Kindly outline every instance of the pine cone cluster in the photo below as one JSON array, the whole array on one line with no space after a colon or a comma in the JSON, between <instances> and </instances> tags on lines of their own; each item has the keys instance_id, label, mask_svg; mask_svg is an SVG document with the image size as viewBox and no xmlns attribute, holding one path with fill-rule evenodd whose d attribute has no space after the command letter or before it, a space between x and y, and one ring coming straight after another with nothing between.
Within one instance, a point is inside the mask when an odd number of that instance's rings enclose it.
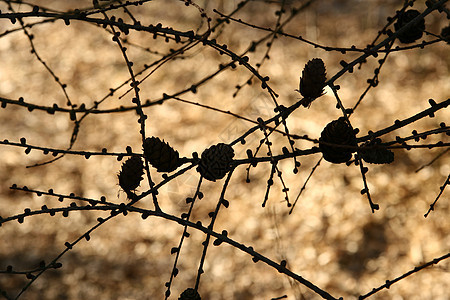
<instances>
[{"instance_id":1,"label":"pine cone cluster","mask_svg":"<svg viewBox=\"0 0 450 300\"><path fill-rule=\"evenodd\" d=\"M143 146L144 154L145 157L153 167L157 169L158 172L169 172L173 171L178 168L181 164L181 162L178 151L175 150L167 143L163 140L162 142L158 137L151 137L145 139Z\"/></svg>"},{"instance_id":2,"label":"pine cone cluster","mask_svg":"<svg viewBox=\"0 0 450 300\"><path fill-rule=\"evenodd\" d=\"M201 300L201 298L199 294L195 289L191 288L187 288L186 290L181 293L178 299L179 300Z\"/></svg>"},{"instance_id":3,"label":"pine cone cluster","mask_svg":"<svg viewBox=\"0 0 450 300\"><path fill-rule=\"evenodd\" d=\"M144 174L144 168L142 160L139 156L131 156L127 161L122 164L121 170L118 175L119 183L120 187L126 192L130 192L134 190L139 186L142 179L143 179L142 175Z\"/></svg>"},{"instance_id":4,"label":"pine cone cluster","mask_svg":"<svg viewBox=\"0 0 450 300\"><path fill-rule=\"evenodd\" d=\"M302 76L300 79L299 91L303 97L307 98L314 99L322 95L326 80L326 70L324 62L319 58L315 58L307 62L302 72Z\"/></svg>"},{"instance_id":5,"label":"pine cone cluster","mask_svg":"<svg viewBox=\"0 0 450 300\"><path fill-rule=\"evenodd\" d=\"M351 125L342 117L337 120L335 120L326 125L322 132L320 137L319 142L324 142L332 144L350 146L357 146L355 133ZM343 163L348 161L352 158L352 153L354 150L342 147L327 145L320 143L319 147L323 154L324 159L330 162L335 163Z\"/></svg>"},{"instance_id":6,"label":"pine cone cluster","mask_svg":"<svg viewBox=\"0 0 450 300\"><path fill-rule=\"evenodd\" d=\"M444 38L448 45L449 43L450 45L450 26L449 26L442 28L440 35Z\"/></svg>"},{"instance_id":7,"label":"pine cone cluster","mask_svg":"<svg viewBox=\"0 0 450 300\"><path fill-rule=\"evenodd\" d=\"M403 43L407 44L412 43L421 38L425 29L425 21L423 18L417 22L410 27L404 32L402 34L398 35L398 39ZM405 25L415 18L420 15L420 12L416 10L409 10L404 12L399 16L397 21L394 25L395 30L397 31Z\"/></svg>"},{"instance_id":8,"label":"pine cone cluster","mask_svg":"<svg viewBox=\"0 0 450 300\"><path fill-rule=\"evenodd\" d=\"M232 147L228 145L223 143L218 143L220 144L214 145L207 149L202 153L200 161L197 170L204 178L211 181L215 181L224 177L230 170L230 164L233 160L234 155L234 151Z\"/></svg>"},{"instance_id":9,"label":"pine cone cluster","mask_svg":"<svg viewBox=\"0 0 450 300\"><path fill-rule=\"evenodd\" d=\"M388 149L383 148L379 147L381 148L376 148L368 149L360 151L360 154L363 160L368 163L375 164L389 164L393 162L394 160L394 153ZM377 145L381 143L381 139L377 139L371 142L367 142L362 145L362 149L367 146L368 147L372 147Z\"/></svg>"}]
</instances>

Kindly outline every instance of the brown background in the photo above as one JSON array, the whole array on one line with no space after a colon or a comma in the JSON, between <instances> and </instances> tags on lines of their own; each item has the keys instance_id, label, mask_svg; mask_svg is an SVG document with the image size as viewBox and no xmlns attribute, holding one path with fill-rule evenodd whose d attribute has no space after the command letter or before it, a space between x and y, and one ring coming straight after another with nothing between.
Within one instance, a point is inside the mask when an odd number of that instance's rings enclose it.
<instances>
[{"instance_id":1,"label":"brown background","mask_svg":"<svg viewBox=\"0 0 450 300\"><path fill-rule=\"evenodd\" d=\"M288 268L337 297L353 299L427 261L447 253L450 245L448 189L428 218L423 217L450 172L448 153L418 173L414 171L431 161L442 149L408 150L396 150L393 165L369 165L368 181L373 199L382 208L372 215L366 198L359 193L363 185L358 168L322 162L299 200L293 214L289 215L278 178L272 188L267 207L261 207L270 170L269 164L261 164L251 170L251 184L245 184L245 165L236 169L226 194L230 207L221 211L215 227L217 232L227 229L230 237L276 261L287 260ZM20 299L162 299L174 260L169 250L178 244L182 231L181 226L162 219L152 218L143 221L137 213L118 216L93 233L89 242L83 241L61 259L63 269L47 271ZM109 201L120 203L127 200L118 185L117 174L122 164L112 157L82 157L69 155L51 164L34 168L25 167L50 159L37 150L25 156L23 148L1 145L0 150L0 216L5 217L23 212L24 208L39 209L44 203L49 207L68 206L70 201L59 203L56 198L9 190L12 183L44 191L52 188L55 192L99 199L104 194ZM74 21L68 27L57 21L30 28L38 54L68 87L67 91L74 103L90 105L129 78L120 50L107 32L98 26ZM424 48L391 53L380 75L380 85L369 93L352 118L352 124L364 133L389 126L397 119L404 119L428 107L428 98L445 101L450 94L448 45L441 42ZM320 299L316 294L262 263L253 263L250 256L226 244L209 248L199 291L203 299L268 299L285 295L290 299ZM350 1L316 1L283 30L323 45L365 48L403 1ZM75 212L67 217L42 215L26 218L24 223L8 222L0 228L0 270L11 264L18 270L28 270L38 266L40 260L50 261L63 250L65 241L72 242L95 224L97 217L109 214L96 212ZM146 136L159 136L186 157L219 142L230 142L253 125L218 112L170 100L163 105L147 108ZM50 106L55 103L62 107L66 102L61 89L30 51L30 43L21 30L0 37L0 96ZM300 72L308 60L318 56L324 60L329 78L341 69L340 60L352 61L358 53L327 52L293 39L279 37L275 41L259 73L270 78L269 84L279 94L278 103L288 106L299 99L298 88ZM237 113L254 120L258 117L268 118L273 115L273 103L257 81L244 87L234 99L235 85L245 83L251 74L240 66L217 76L199 89L197 94L187 93L181 98ZM49 114L10 105L0 111L0 138L18 142L22 136L32 145L63 149L68 146L73 125L66 113ZM164 93L171 94L184 89L217 69L219 63L228 63L229 59L210 48L199 45L177 59L165 64L140 85L142 99L157 100ZM141 147L136 113L89 115L82 123L74 150L124 152L128 144L138 153ZM450 288L448 260L411 276L370 299L447 299ZM130 9L143 25L160 23L181 31L196 30L200 24L199 11L178 1L155 1ZM287 121L291 133L318 138L325 125L340 116L330 89L308 109L300 108ZM178 267L180 271L172 286L172 299L194 284L204 237L200 232L189 230L191 237L184 242ZM164 211L177 215L187 211L186 197L192 196L200 175L193 169L160 189L159 202ZM133 32L129 37L128 54L137 70L161 56L143 51L142 47L161 53L178 46L142 32ZM339 78L340 96L346 107L354 106L378 62L372 58L363 68ZM236 53L242 53L252 41L265 36L266 32L231 22L216 39ZM235 17L265 27L274 27L280 2L253 1ZM298 175L292 174L292 159L279 163L292 202L320 155L300 157L302 166ZM196 204L192 219L208 223L207 213L215 207L223 181L203 183L201 190L206 196ZM448 109L390 134L385 140L438 127L450 115ZM0 288L15 296L27 282L24 276L0 274ZM197 1L215 21L214 9L229 14L239 1ZM33 1L45 7L60 10L89 7L91 1ZM442 14L434 12L426 18L427 31L437 34L448 23ZM255 149L263 135L259 131L246 140L248 144L235 146L236 158L246 158L245 149ZM101 105L102 109L131 105L131 93L118 100L125 87ZM288 140L279 135L271 137L274 153L279 153ZM267 51L264 45L249 56L254 67ZM0 18L0 33L19 26ZM286 1L286 11L301 5L302 1ZM434 136L423 142L449 141L447 136ZM137 206L153 208L151 198L145 198ZM295 147L308 149L313 143L298 141ZM13 6L19 11L30 11L30 7L24 4ZM163 178L154 170L152 176L157 183ZM0 9L6 13L7 6L0 2ZM115 14L129 20L119 9ZM143 184L138 191L145 191L149 185ZM417 9L423 10L425 6L417 2Z\"/></svg>"}]
</instances>

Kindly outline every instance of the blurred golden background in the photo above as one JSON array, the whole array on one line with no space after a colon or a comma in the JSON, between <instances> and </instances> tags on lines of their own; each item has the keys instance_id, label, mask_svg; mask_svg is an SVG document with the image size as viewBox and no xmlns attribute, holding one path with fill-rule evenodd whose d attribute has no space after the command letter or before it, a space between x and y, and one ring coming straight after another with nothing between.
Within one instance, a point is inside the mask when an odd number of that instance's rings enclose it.
<instances>
[{"instance_id":1,"label":"blurred golden background","mask_svg":"<svg viewBox=\"0 0 450 300\"><path fill-rule=\"evenodd\" d=\"M380 205L380 210L372 214L366 196L360 194L363 184L359 168L322 161L309 182L290 216L280 181L276 175L266 208L261 208L271 167L263 162L250 171L251 182L246 184L246 165L235 169L225 196L231 207L220 211L215 227L216 232L227 230L231 238L276 261L286 260L288 268L338 298L354 299L424 263L450 252L448 187L438 202L435 211L423 218L450 173L448 152L433 163L416 172L446 149L395 150L395 162L389 165L369 165L368 182L373 200ZM82 241L61 258L62 268L45 272L23 295L20 299L163 299L174 261L170 249L178 245L183 229L180 225L160 218L143 219L137 214L119 215L93 232L90 242ZM24 148L0 145L0 215L4 218L21 213L28 208L69 206L70 199L60 203L57 198L10 190L13 184L38 190L98 199L103 195L112 203L126 202L126 194L120 191L117 178L122 163L114 157L67 155L52 163L37 167L27 167L54 158L34 150L26 156ZM111 38L111 33L99 26L74 20L67 27L62 20L39 24L40 18L23 18L26 24L39 23L28 29L38 55L64 84L71 102L90 107L130 78L119 47ZM429 107L428 98L440 102L450 97L449 64L449 45L442 41L425 47L392 52L381 70L378 87L371 89L351 118L352 125L360 129L361 135L392 125L396 119L405 119ZM282 31L325 46L365 48L402 5L402 1L377 1L334 0L330 1L248 1L233 17L266 28L275 28L280 8L284 4L283 22L294 8L305 7ZM255 41L268 36L249 56L249 63L254 67L263 60L259 73L270 78L269 85L279 96L277 103L288 106L299 100L298 85L302 69L311 58L320 57L325 63L329 79L341 69L340 60L351 61L359 56L358 52L325 51L295 39L279 36L275 38L264 61L271 33L230 21L209 36L239 55ZM218 247L209 247L199 290L202 299L270 299L286 295L287 299L321 299L318 295L261 262L253 263L249 255L224 243ZM41 260L50 261L65 249L64 243L73 241L97 223L96 218L108 216L108 212L82 211L69 213L69 217L40 215L25 218L24 223L6 222L0 228L0 271L12 265L16 271L37 268ZM147 108L146 136L159 136L187 158L219 142L230 143L254 125L226 114L171 99ZM0 97L23 100L37 105L66 107L66 99L60 86L32 53L29 40L18 23L12 25L8 18L0 18ZM238 114L253 120L273 117L273 102L257 80L239 90L235 98L236 85L243 85L252 75L247 69L240 65L222 72L197 89L197 93L181 94L183 99ZM230 62L230 58L201 43L164 64L140 84L141 100L156 101L165 93L171 95L183 90ZM24 136L28 144L56 149L67 149L74 125L67 113L49 113L9 104L0 111L0 140L18 141ZM135 153L141 151L138 117L134 111L90 115L82 121L73 150L123 152L130 145ZM449 261L445 260L375 294L371 299L450 299ZM174 1L147 1L143 5L127 7L143 26L159 24L177 30L204 33L207 27L197 8ZM326 94L314 102L309 109L300 108L286 120L290 132L318 139L324 126L341 115L331 89L325 88ZM143 32L130 31L125 45L134 70L140 70L179 46L175 42ZM170 299L176 299L183 290L194 285L205 235L190 228L191 237L184 242ZM160 188L158 199L163 211L179 216L189 208L184 200L195 192L200 175L193 169ZM338 79L340 97L346 107L352 107L358 101L383 54ZM284 160L278 164L293 202L321 154L298 157L301 164L298 174L293 174L293 160ZM204 182L200 188L205 197L195 205L191 220L209 224L208 213L216 207L223 181ZM92 7L92 1L30 1L20 4L12 1L0 1L1 13L9 12L8 2L18 11L31 11L30 3L55 11L65 11ZM450 120L449 109L437 112L435 118L425 118L383 137L385 141L410 135L412 130L422 131L438 128L440 122ZM195 1L215 23L219 17L212 9L228 14L238 8L239 1ZM29 280L23 275L0 274L0 288L14 298ZM121 97L129 88L129 82L100 105L100 110L132 105L133 92ZM246 158L246 149L255 150L263 136L259 131L234 147L236 160ZM426 17L426 30L437 35L448 23L444 14L435 11ZM273 134L271 138L273 152L279 154L288 143L285 137ZM133 22L122 8L112 13L129 24ZM449 141L448 135L431 136L424 142ZM136 206L153 209L151 197L139 201ZM313 143L299 140L294 147L305 149L312 147ZM153 169L152 178L159 183L163 177ZM427 7L417 0L413 8L422 11ZM149 184L143 183L138 192L146 191ZM423 40L436 39L430 35L424 35ZM264 147L259 155L267 155ZM100 13L91 17L103 18Z\"/></svg>"}]
</instances>

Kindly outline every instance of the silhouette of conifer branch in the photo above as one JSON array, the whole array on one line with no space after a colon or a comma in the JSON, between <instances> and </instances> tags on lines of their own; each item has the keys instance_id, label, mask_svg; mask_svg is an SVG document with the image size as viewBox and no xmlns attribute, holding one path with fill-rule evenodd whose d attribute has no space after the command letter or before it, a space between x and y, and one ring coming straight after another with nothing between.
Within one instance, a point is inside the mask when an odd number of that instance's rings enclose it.
<instances>
[{"instance_id":1,"label":"silhouette of conifer branch","mask_svg":"<svg viewBox=\"0 0 450 300\"><path fill-rule=\"evenodd\" d=\"M360 168L360 171L362 176L364 188L361 191L361 195L362 195L366 194L369 202L372 213L375 213L376 210L379 210L379 205L373 202L370 193L369 188L367 183L366 174L369 170L368 168L363 166L363 164L362 159L361 159L358 154L357 162Z\"/></svg>"},{"instance_id":2,"label":"silhouette of conifer branch","mask_svg":"<svg viewBox=\"0 0 450 300\"><path fill-rule=\"evenodd\" d=\"M67 105L71 107L73 110L73 105L71 100L70 99L66 89L67 88L67 84L61 82L59 78L43 59L41 57L38 53L33 41L34 37L34 35L30 33L26 27L24 22L22 18L17 18L21 26L22 30L27 37L31 48L31 52L36 58L44 67L52 77L56 83L60 86L67 101ZM11 3L7 2L9 10L10 10L14 15L16 12L12 6ZM34 12L40 8L36 6L33 6L33 12Z\"/></svg>"},{"instance_id":3,"label":"silhouette of conifer branch","mask_svg":"<svg viewBox=\"0 0 450 300\"><path fill-rule=\"evenodd\" d=\"M266 50L263 56L260 60L256 65L258 72L259 70L266 60L270 59L269 53L276 38L277 38L276 31L278 31L281 27L281 19L285 11L284 6L285 8L285 0L282 0L280 7L280 9L275 13L277 16L274 33L271 33L270 36L271 36L270 41L265 45L267 45ZM236 97L240 90L246 85L252 84L251 83L251 81L253 77L253 75L251 75L245 82L244 84L240 84L236 85L236 90L233 94L233 98ZM251 50L255 50L256 44L255 42L252 42L252 46L255 46L255 47L251 48Z\"/></svg>"},{"instance_id":4,"label":"silhouette of conifer branch","mask_svg":"<svg viewBox=\"0 0 450 300\"><path fill-rule=\"evenodd\" d=\"M178 274L179 271L177 267L177 264L179 260L182 247L185 238L189 238L190 234L188 232L188 227L186 224L183 229L183 232L180 239L178 246L171 249L171 254L176 254L172 270L169 281L167 281L165 285L167 288L165 294L165 299L168 299L171 293L170 289L172 283L174 279ZM203 197L203 193L199 191L201 186L202 180L201 176L198 182L197 188L193 196L194 197L187 197L185 203L190 204L188 212L181 215L181 218L189 221L190 219L195 202L198 198L200 201Z\"/></svg>"},{"instance_id":5,"label":"silhouette of conifer branch","mask_svg":"<svg viewBox=\"0 0 450 300\"><path fill-rule=\"evenodd\" d=\"M357 143L340 145L298 132L291 133L286 121L292 113L312 100L303 98L287 107L280 104L278 91L269 86L270 78L263 73L261 66L269 60L271 51L276 45L276 38L287 38L321 50L360 55L349 62L342 60L339 64L343 67L324 83L331 88L336 99L337 105L349 126L351 116L356 118L356 110L371 90L379 85L379 75L392 53L414 49L420 50L439 42L446 42L444 36L427 31L422 33L437 39L418 41L406 46L393 46L399 38L418 22L424 20L431 12L436 11L442 16L448 15L448 10L444 5L447 1L426 1L427 8L416 17L393 32L389 28L396 25L402 15L415 1L404 1L403 7L392 16L378 33L371 43L364 48L327 46L284 32L284 28L311 4L313 0L302 3L300 7L286 11L287 1L277 2L276 23L274 28L265 28L232 16L252 1L248 0L241 1L232 12L227 14L214 10L219 17L214 24L202 7L190 0L182 0L187 7L193 7L198 10L196 30L181 30L159 24L143 25L132 9L152 1L94 1L91 7L66 11L60 11L22 1L1 1L8 5L8 13L0 12L0 18L17 24L18 28L8 29L0 34L0 39L16 32L23 32L28 40L32 54L47 70L63 90L69 107L60 107L56 104L38 104L20 97L16 100L0 97L1 107L5 109L10 106L26 108L29 112L44 111L51 115L66 114L74 126L72 132L69 148L64 150L45 146L30 145L24 137L18 142L0 141L0 145L23 149L27 155L32 151L39 151L46 155L54 155L54 159L34 166L46 164L67 155L84 156L87 160L92 156L110 156L120 161L125 157L144 158L149 188L139 194L134 190L127 193L128 203L112 203L103 196L98 199L77 196L73 193L56 193L51 189L44 191L14 184L9 189L57 199L61 202L73 201L65 207L53 207L47 202L38 209L25 208L23 212L4 218L0 217L0 226L15 220L22 224L27 218L38 215L53 216L60 214L67 218L74 212L109 213L108 217L98 217L96 224L76 239L65 242L65 248L49 263L41 262L39 267L20 270L8 266L1 274L12 274L24 276L29 280L15 299L20 297L47 270L61 267L60 259L83 240L89 241L93 232L109 220L120 215L126 216L131 212L140 214L143 220L150 217L159 218L184 228L178 246L172 248L171 253L176 255L169 280L166 284L166 300L170 295L172 283L179 271L177 267L184 241L189 235L188 230L193 229L204 233L203 251L197 272L195 291L198 290L207 252L211 238L215 247L225 243L250 255L255 263L259 261L304 285L325 299L336 299L327 292L287 268L287 261L275 262L261 253L230 238L227 231L215 232L214 227L221 205L228 209L230 202L225 197L230 181L241 165L246 166L248 183L250 179L250 168L262 163L266 164L268 178L263 206L265 206L276 173L289 207L289 184L284 179L278 163L286 159L294 159L294 174L300 165L297 159L302 156L312 160L312 155L322 153L325 146L354 155L355 159L347 161L348 167L353 163L359 166L363 184L362 194L367 194L372 213L380 207L371 200L366 173L370 170L363 165L364 153L393 153L388 149L446 149L430 163L448 152L450 144L443 139L450 133L449 127L441 122L438 128L414 130L408 135L388 140L385 135L428 117L434 117L436 112L448 107L450 99L437 103L433 100L429 100L430 107L402 120L395 120L393 125L382 125L381 129L370 131L365 135L355 136ZM176 101L243 120L248 123L242 135L234 136L232 143L220 145L233 152L232 146L263 135L256 148L247 149L247 157L237 157L228 161L226 171L218 171L220 176L228 173L223 185L215 211L208 213L211 220L207 227L190 219L196 200L204 197L200 190L203 178L211 180L220 179L199 171L197 188L193 196L185 198L190 204L189 210L178 216L168 214L158 203L160 189L198 165L200 170L203 162L194 151L191 157L178 157L174 168L167 168L172 174L161 174L162 179L158 181L152 173L161 171L156 167L150 168L148 159L140 150L137 154L128 145L125 152L109 152L105 147L101 151L71 150L81 129L80 124L90 115L136 112L138 116L139 130L144 146L147 116L153 112L145 110L167 101ZM62 20L69 27L74 20L105 30L111 37L122 55L121 60L128 72L123 83L109 89L104 97L91 103L73 104L68 96L64 85L37 52L33 40L33 27ZM221 73L236 68L243 69L248 80L235 86L234 96L254 79L260 83L260 90L269 96L275 108L269 117L251 119L240 113L195 101L185 100L180 97L188 93L197 93L200 88L209 88L208 84ZM192 58L207 47L223 57L215 70L175 92L164 92L162 96L147 100L143 99L140 90L141 84L168 63L180 58ZM342 94L340 98L336 81L345 74L361 69L368 60L382 56L353 108L346 108L347 101ZM266 32L266 36L250 42L246 50L239 52L219 40L230 22L248 28ZM127 36L138 31L163 42L175 44L177 48L165 53L159 50L151 51L132 42ZM359 298L363 299L431 265L448 258L448 254L412 270ZM134 65L135 58L127 50L128 46L138 48L148 54L157 54L157 58L140 68ZM134 93L132 99L133 105L121 105L108 109L101 109L101 105L115 96L120 100L130 93ZM290 213L321 162L321 157L311 170L290 209ZM148 196L153 198L154 209L136 208L135 204ZM280 154L274 143L276 134L281 134L289 143L289 147L283 147ZM440 191L425 217L434 209L437 202L450 182L450 175L441 187ZM254 63L254 51L268 40L262 59ZM296 140L309 141L311 146L294 147ZM423 142L429 135L440 141L427 143ZM378 161L364 160L371 163L390 163L388 159ZM8 299L14 299L1 289L2 296Z\"/></svg>"},{"instance_id":6,"label":"silhouette of conifer branch","mask_svg":"<svg viewBox=\"0 0 450 300\"><path fill-rule=\"evenodd\" d=\"M393 131L408 125L421 119L428 116L430 117L434 117L434 113L441 109L446 108L450 105L450 98L446 100L439 103L436 103L433 99L429 99L429 103L431 107L420 112L410 117L403 120L395 120L393 125L387 127L383 129L379 130L375 132L369 132L368 135L357 138L357 141L360 142L366 141L374 138L379 137Z\"/></svg>"},{"instance_id":7,"label":"silhouette of conifer branch","mask_svg":"<svg viewBox=\"0 0 450 300\"><path fill-rule=\"evenodd\" d=\"M11 142L7 140L0 141L0 144L5 145L13 146L23 148L25 148L25 154L29 154L33 150L37 150L41 151L45 155L51 155L56 157L60 154L64 154L84 156L87 160L92 156L116 156L119 161L124 157L129 156L136 156L134 155L142 156L142 153L135 153L131 151L123 152L108 152L107 148L103 148L100 152L92 151L83 151L59 149L47 147L33 145L26 143L26 138L22 137L19 142Z\"/></svg>"},{"instance_id":8,"label":"silhouette of conifer branch","mask_svg":"<svg viewBox=\"0 0 450 300\"><path fill-rule=\"evenodd\" d=\"M418 168L419 169L415 170L416 173L420 171L426 167L430 166L435 162L441 158L448 152L450 151L450 148L447 148L435 156L432 160Z\"/></svg>"},{"instance_id":9,"label":"silhouette of conifer branch","mask_svg":"<svg viewBox=\"0 0 450 300\"><path fill-rule=\"evenodd\" d=\"M225 198L225 193L234 170L235 169L231 169L228 174L224 182L221 193L214 212L209 212L209 216L211 220L207 228L212 231L219 212L220 207L224 204ZM204 272L203 268L206 258L206 256L211 237L211 235L207 234L204 241L202 242L203 248L202 254L200 260L196 278L195 287L196 291L198 289L200 282L201 276ZM218 234L221 236L227 237L226 231L223 231L222 234ZM221 244L215 242L215 247Z\"/></svg>"},{"instance_id":10,"label":"silhouette of conifer branch","mask_svg":"<svg viewBox=\"0 0 450 300\"><path fill-rule=\"evenodd\" d=\"M322 156L317 162L312 169L300 190L290 209L289 214L293 214L292 213L298 200L303 192L306 188L306 186L309 181L317 168L320 164L323 158Z\"/></svg>"},{"instance_id":11,"label":"silhouette of conifer branch","mask_svg":"<svg viewBox=\"0 0 450 300\"><path fill-rule=\"evenodd\" d=\"M434 259L424 264L414 268L413 270L409 271L402 275L392 280L386 280L385 284L377 288L375 288L370 292L366 294L362 295L360 295L358 299L361 300L365 299L369 297L383 289L389 289L392 285L405 278L424 269L440 262L450 257L450 253L448 253L440 257Z\"/></svg>"},{"instance_id":12,"label":"silhouette of conifer branch","mask_svg":"<svg viewBox=\"0 0 450 300\"><path fill-rule=\"evenodd\" d=\"M430 206L429 210L425 213L424 217L426 218L431 212L432 211L434 211L435 207L436 204L438 200L439 200L445 189L450 183L450 174L449 174L443 185L439 188L440 190L440 191L436 198L432 204L430 204Z\"/></svg>"}]
</instances>

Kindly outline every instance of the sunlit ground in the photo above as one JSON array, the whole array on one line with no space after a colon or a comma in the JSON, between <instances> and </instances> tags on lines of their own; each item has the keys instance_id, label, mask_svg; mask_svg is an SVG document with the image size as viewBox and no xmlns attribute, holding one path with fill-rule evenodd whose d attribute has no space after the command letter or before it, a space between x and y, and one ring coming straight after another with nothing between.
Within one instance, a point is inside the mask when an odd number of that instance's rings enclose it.
<instances>
[{"instance_id":1,"label":"sunlit ground","mask_svg":"<svg viewBox=\"0 0 450 300\"><path fill-rule=\"evenodd\" d=\"M242 165L235 170L225 196L231 206L220 211L215 227L216 233L227 229L229 237L276 261L286 260L288 268L338 298L354 299L424 263L447 253L450 246L448 188L444 192L435 209L428 217L424 216L450 172L449 153L417 172L442 152L444 148L395 150L395 162L389 165L368 165L367 179L373 200L380 205L380 210L372 214L367 198L359 192L364 187L359 167L332 164L322 160L290 215L279 178L275 175L266 208L262 207L271 165L262 163L250 171L251 183L245 183L247 166ZM62 269L46 271L23 295L20 299L163 299L175 258L170 252L179 242L184 228L170 221L130 213L126 216L117 216L92 233L90 242L82 241L60 259ZM36 150L25 156L24 148L2 145L0 149L0 214L3 218L23 212L27 208L69 206L70 200L60 203L57 197L44 196L8 189L13 184L39 190L98 199L103 195L111 202L127 202L118 185L117 175L122 163L109 156L84 157L68 155L50 164L31 168L26 167L53 159ZM71 102L89 107L130 78L121 51L108 32L95 25L74 21L68 27L61 20L28 28L38 54L66 86ZM382 67L379 85L368 93L351 118L352 125L360 129L361 135L392 125L396 119L405 119L429 107L428 98L440 102L450 97L449 64L449 45L440 42L424 48L393 52ZM209 248L199 289L202 299L269 299L287 295L287 299L320 299L316 293L261 262L253 263L251 256L224 243ZM284 28L284 32L327 46L365 48L399 7L388 1L336 1L314 2ZM15 221L6 223L0 228L0 271L11 265L16 271L37 268L41 260L49 262L65 249L64 243L75 241L109 212L71 212L68 217L43 215L27 217L22 225ZM147 108L146 136L160 136L187 158L219 142L229 143L255 125L227 114L171 99L163 104ZM46 106L67 104L63 91L46 69L30 51L30 42L22 30L0 37L0 96ZM261 75L270 77L269 85L278 95L278 103L288 107L301 98L297 92L301 71L308 60L318 57L325 62L329 79L341 69L340 60L352 61L360 53L327 52L292 38L277 37L259 71ZM241 115L254 120L273 116L274 103L255 77L233 97L237 85L244 85L252 74L239 64L235 69L229 68L198 88L196 93L183 93L180 98ZM165 63L140 85L141 99L153 101L183 90L217 70L220 63L229 63L231 59L200 43L176 59ZM67 149L74 125L66 113L51 114L8 104L0 113L0 140L18 141L24 136L28 144L58 149ZM73 150L123 152L128 145L137 153L141 148L138 119L134 112L90 114L82 122ZM418 272L374 295L369 299L447 299L450 288L448 259L437 265ZM129 10L144 25L161 23L176 30L206 32L197 9L180 1L155 1ZM318 138L325 125L341 116L332 92L330 88L308 109L301 107L288 118L287 125L291 133ZM127 38L127 53L136 72L181 45L141 32L132 32ZM170 299L176 299L183 290L194 285L205 235L192 229L190 238L185 240L178 265L179 273L172 284ZM179 216L189 209L184 198L193 196L200 176L193 168L161 188L158 198L164 212ZM338 79L340 97L346 107L352 107L366 88L381 55ZM268 32L232 22L210 36L237 54L242 54L252 42L264 37ZM299 174L293 175L294 161L288 158L278 164L292 203L321 155L301 156ZM234 16L252 24L274 28L280 4L253 0ZM216 207L224 180L214 183L203 180L201 191L206 196L195 205L192 220L209 224L208 213ZM448 108L383 137L387 140L439 127L440 122L450 120ZM0 274L0 288L14 298L29 280L23 275ZM215 23L218 16L212 9L228 14L236 8L238 1L198 1ZM120 97L130 88L128 83L100 105L101 109L132 106L132 92ZM237 159L247 158L246 149L255 151L264 135L259 130L234 147ZM90 7L91 1L31 1L44 7L60 10ZM437 34L448 22L442 14L434 12L426 18L427 31ZM252 67L261 62L267 50L268 37L249 57ZM272 134L272 152L280 154L289 141L280 134ZM0 18L0 34L21 26ZM283 20L303 1L287 1ZM430 136L425 142L450 141L447 135ZM136 206L153 209L152 198L146 197ZM312 142L298 141L294 146L304 150L313 146ZM30 5L13 5L17 11L31 11ZM159 183L163 177L153 169L152 178ZM9 8L2 0L0 9L4 14ZM131 22L121 9L115 14ZM149 184L143 183L138 192L146 191ZM263 146L259 154L264 157L268 150ZM425 5L418 3L415 8L422 11ZM23 19L28 24L39 19Z\"/></svg>"}]
</instances>

